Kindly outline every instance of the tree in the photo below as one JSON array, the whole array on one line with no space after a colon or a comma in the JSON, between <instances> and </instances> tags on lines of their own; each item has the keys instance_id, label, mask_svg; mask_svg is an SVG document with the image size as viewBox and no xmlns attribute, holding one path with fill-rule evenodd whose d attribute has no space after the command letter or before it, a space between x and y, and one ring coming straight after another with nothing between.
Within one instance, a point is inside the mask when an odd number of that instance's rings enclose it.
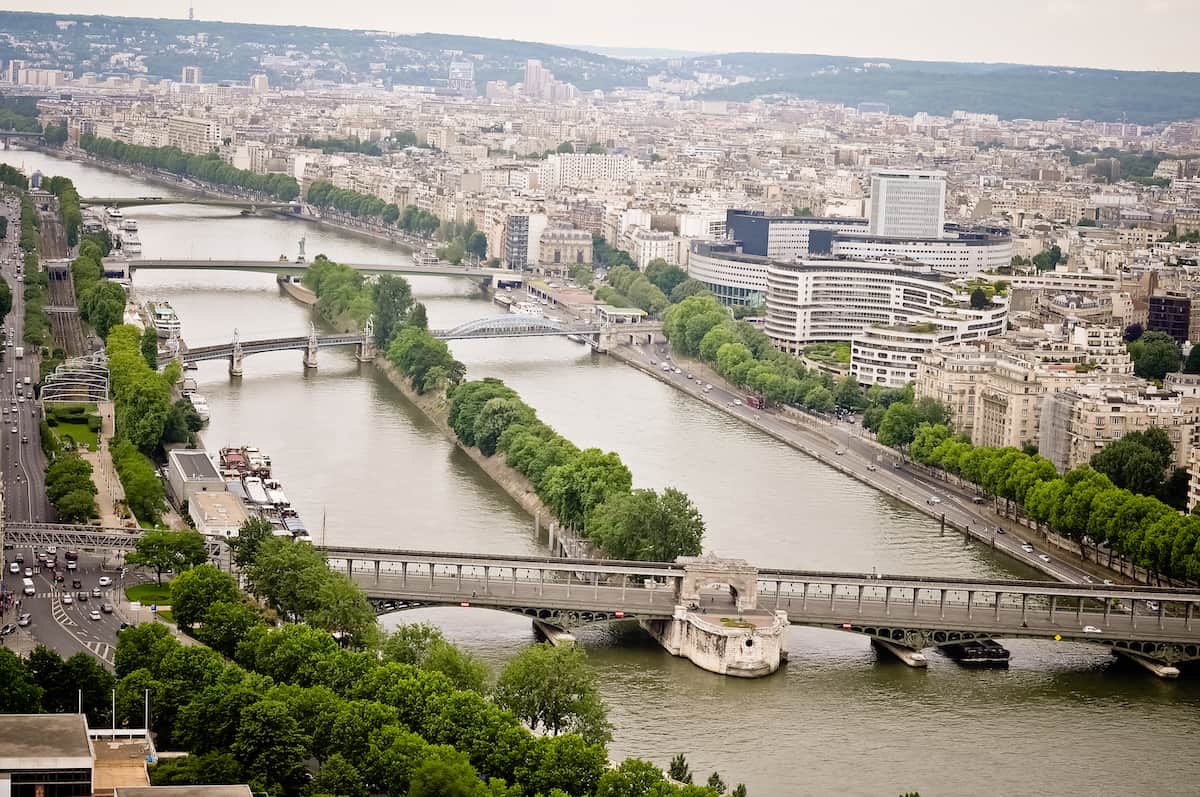
<instances>
[{"instance_id":1,"label":"tree","mask_svg":"<svg viewBox=\"0 0 1200 797\"><path fill-rule=\"evenodd\" d=\"M982 309L987 307L989 303L988 298L982 287L977 287L970 293L970 306L974 309Z\"/></svg>"},{"instance_id":2,"label":"tree","mask_svg":"<svg viewBox=\"0 0 1200 797\"><path fill-rule=\"evenodd\" d=\"M718 772L713 772L709 777L706 784L711 788L715 789L719 794L723 794L726 789L726 785Z\"/></svg>"},{"instance_id":3,"label":"tree","mask_svg":"<svg viewBox=\"0 0 1200 797\"><path fill-rule=\"evenodd\" d=\"M694 556L700 553L705 527L701 514L685 493L669 487L660 495L649 488L614 494L595 509L587 519L585 528L586 536L613 558L649 561L672 561L679 556Z\"/></svg>"},{"instance_id":4,"label":"tree","mask_svg":"<svg viewBox=\"0 0 1200 797\"><path fill-rule=\"evenodd\" d=\"M1194 344L1190 349L1183 367L1183 372L1190 374L1200 374L1200 345Z\"/></svg>"},{"instance_id":5,"label":"tree","mask_svg":"<svg viewBox=\"0 0 1200 797\"><path fill-rule=\"evenodd\" d=\"M672 779L678 782L688 784L692 783L693 778L689 766L683 753L679 753L673 757L669 765L668 774Z\"/></svg>"},{"instance_id":6,"label":"tree","mask_svg":"<svg viewBox=\"0 0 1200 797\"><path fill-rule=\"evenodd\" d=\"M325 760L305 790L307 795L337 795L337 797L368 797L369 792L358 770L339 753L334 753Z\"/></svg>"},{"instance_id":7,"label":"tree","mask_svg":"<svg viewBox=\"0 0 1200 797\"><path fill-rule=\"evenodd\" d=\"M239 599L238 585L231 576L212 565L205 563L177 575L170 585L172 613L174 618L182 627L189 628L202 619L212 604L219 602L235 604Z\"/></svg>"},{"instance_id":8,"label":"tree","mask_svg":"<svg viewBox=\"0 0 1200 797\"><path fill-rule=\"evenodd\" d=\"M409 314L406 324L414 328L427 331L428 327L427 311L425 305L420 302L416 302Z\"/></svg>"},{"instance_id":9,"label":"tree","mask_svg":"<svg viewBox=\"0 0 1200 797\"><path fill-rule=\"evenodd\" d=\"M197 639L217 651L230 658L235 655L238 643L249 634L254 627L263 623L261 616L253 609L239 602L216 601L208 605L200 620L202 625L193 633Z\"/></svg>"},{"instance_id":10,"label":"tree","mask_svg":"<svg viewBox=\"0 0 1200 797\"><path fill-rule=\"evenodd\" d=\"M382 349L387 347L396 329L403 324L413 305L411 288L407 280L393 275L381 275L374 288L374 296L375 308L373 329L376 345Z\"/></svg>"},{"instance_id":11,"label":"tree","mask_svg":"<svg viewBox=\"0 0 1200 797\"><path fill-rule=\"evenodd\" d=\"M864 405L863 391L857 379L852 375L848 375L838 382L834 398L837 406L850 410L861 410Z\"/></svg>"},{"instance_id":12,"label":"tree","mask_svg":"<svg viewBox=\"0 0 1200 797\"><path fill-rule=\"evenodd\" d=\"M412 774L408 797L483 797L483 787L476 772L465 755L450 748L432 748L430 756L420 763Z\"/></svg>"},{"instance_id":13,"label":"tree","mask_svg":"<svg viewBox=\"0 0 1200 797\"><path fill-rule=\"evenodd\" d=\"M320 593L323 585L331 576L323 557L312 545L273 536L261 542L253 564L246 571L247 579L253 592L262 597L278 612L295 618L304 617L320 605ZM331 614L323 618L332 622L336 618ZM336 619L345 619L343 615L338 614ZM330 609L336 613L340 609Z\"/></svg>"},{"instance_id":14,"label":"tree","mask_svg":"<svg viewBox=\"0 0 1200 797\"><path fill-rule=\"evenodd\" d=\"M1135 374L1144 378L1161 381L1167 373L1178 371L1181 359L1179 344L1169 335L1163 332L1153 331L1146 333L1127 346L1134 363Z\"/></svg>"},{"instance_id":15,"label":"tree","mask_svg":"<svg viewBox=\"0 0 1200 797\"><path fill-rule=\"evenodd\" d=\"M1139 339L1144 333L1144 327L1139 323L1134 323L1127 326L1124 332L1124 339L1126 343L1131 343Z\"/></svg>"},{"instance_id":16,"label":"tree","mask_svg":"<svg viewBox=\"0 0 1200 797\"><path fill-rule=\"evenodd\" d=\"M421 668L428 671L443 673L457 689L484 693L488 674L488 667L473 655L445 641L441 641L433 645L420 663Z\"/></svg>"},{"instance_id":17,"label":"tree","mask_svg":"<svg viewBox=\"0 0 1200 797\"><path fill-rule=\"evenodd\" d=\"M66 523L84 523L99 516L93 490L87 489L77 489L70 492L61 497L55 504L55 508L59 516L59 520Z\"/></svg>"},{"instance_id":18,"label":"tree","mask_svg":"<svg viewBox=\"0 0 1200 797\"><path fill-rule=\"evenodd\" d=\"M834 408L835 404L834 396L827 388L822 385L817 385L806 393L803 400L806 407L816 412L829 412Z\"/></svg>"},{"instance_id":19,"label":"tree","mask_svg":"<svg viewBox=\"0 0 1200 797\"><path fill-rule=\"evenodd\" d=\"M589 513L611 496L629 491L632 483L632 475L616 453L606 453L593 448L581 451L565 464L554 466L545 471L543 497L564 525L574 528L582 528Z\"/></svg>"},{"instance_id":20,"label":"tree","mask_svg":"<svg viewBox=\"0 0 1200 797\"><path fill-rule=\"evenodd\" d=\"M284 703L274 700L263 700L243 710L235 741L230 749L251 779L260 778L269 784L277 784L289 790L298 788L304 781L304 766L309 740L304 734Z\"/></svg>"},{"instance_id":21,"label":"tree","mask_svg":"<svg viewBox=\"0 0 1200 797\"><path fill-rule=\"evenodd\" d=\"M118 677L123 679L136 670L152 670L162 658L166 649L174 643L166 626L158 623L145 623L119 631L114 661L115 670Z\"/></svg>"},{"instance_id":22,"label":"tree","mask_svg":"<svg viewBox=\"0 0 1200 797\"><path fill-rule=\"evenodd\" d=\"M173 531L166 529L152 529L144 532L136 544L135 551L129 554L126 560L129 565L150 567L155 570L159 585L162 585L162 572L169 570L184 570L207 562L208 553L203 535L193 530Z\"/></svg>"},{"instance_id":23,"label":"tree","mask_svg":"<svg viewBox=\"0 0 1200 797\"><path fill-rule=\"evenodd\" d=\"M244 570L251 566L254 562L261 544L265 540L273 537L273 527L269 521L259 516L254 516L247 519L239 529L237 536L231 537L228 541L233 561L239 569Z\"/></svg>"},{"instance_id":24,"label":"tree","mask_svg":"<svg viewBox=\"0 0 1200 797\"><path fill-rule=\"evenodd\" d=\"M903 448L913 441L917 426L922 420L916 408L912 405L905 402L897 402L888 407L884 414L878 430L879 442L886 446Z\"/></svg>"},{"instance_id":25,"label":"tree","mask_svg":"<svg viewBox=\"0 0 1200 797\"><path fill-rule=\"evenodd\" d=\"M359 648L366 647L372 640L377 628L375 613L362 590L343 573L327 573L321 583L315 606L306 614L307 621L313 625L331 632L342 646Z\"/></svg>"},{"instance_id":26,"label":"tree","mask_svg":"<svg viewBox=\"0 0 1200 797\"><path fill-rule=\"evenodd\" d=\"M38 686L29 670L18 656L6 648L0 648L0 683L4 683L4 688L0 690L0 713L23 714L33 714L40 712L43 693L42 688Z\"/></svg>"},{"instance_id":27,"label":"tree","mask_svg":"<svg viewBox=\"0 0 1200 797\"><path fill-rule=\"evenodd\" d=\"M427 623L408 623L399 625L385 640L381 652L384 660L419 667L435 644L445 642L443 634L437 627Z\"/></svg>"},{"instance_id":28,"label":"tree","mask_svg":"<svg viewBox=\"0 0 1200 797\"><path fill-rule=\"evenodd\" d=\"M510 710L536 731L540 728L553 735L564 733L578 733L588 743L604 744L610 737L610 728L596 684L596 674L588 664L583 650L577 646L557 647L547 642L527 647L508 663L501 674L495 690L495 701L500 707Z\"/></svg>"}]
</instances>

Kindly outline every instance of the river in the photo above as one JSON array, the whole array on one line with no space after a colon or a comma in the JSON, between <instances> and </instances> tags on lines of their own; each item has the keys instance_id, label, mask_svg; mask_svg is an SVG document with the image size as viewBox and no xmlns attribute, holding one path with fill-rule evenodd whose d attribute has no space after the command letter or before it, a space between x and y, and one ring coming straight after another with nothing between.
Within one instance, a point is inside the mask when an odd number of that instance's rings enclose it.
<instances>
[{"instance_id":1,"label":"river","mask_svg":"<svg viewBox=\"0 0 1200 797\"><path fill-rule=\"evenodd\" d=\"M683 751L697 774L719 769L728 783L745 782L751 795L891 795L918 789L924 797L985 791L998 794L1195 794L1200 773L1193 751L1200 728L1200 690L1194 681L1161 682L1088 646L1014 641L1008 671L968 671L932 652L927 672L878 658L864 638L797 627L788 632L789 665L774 677L753 681L720 678L666 654L634 627L585 629L578 634L598 670L615 729L612 757L643 756L663 765ZM619 451L640 487L676 486L690 494L708 521L705 549L773 566L957 576L1035 576L956 535L940 536L932 520L613 360L563 339L454 342L470 377L502 377L553 426L578 444ZM315 537L350 545L521 553L538 551L529 518L374 370L337 348L321 351L319 371L305 374L299 351L248 357L242 381L230 382L223 363L204 364L196 377L211 406L208 446L251 443L272 454L275 471ZM126 211L140 223L144 257L292 257L303 234L309 254L354 262L389 262L406 256L385 244L298 221L241 217L216 208L164 206ZM311 319L308 310L283 296L269 275L138 271L134 287L140 297L171 300L191 346L228 341L236 328L244 339L304 333ZM534 638L527 619L482 610L440 609L393 615L384 622L429 620L495 667ZM0 151L0 161L73 178L82 195L163 195L164 188L35 152ZM411 281L434 326L444 327L495 313L496 308L466 280L414 277Z\"/></svg>"}]
</instances>

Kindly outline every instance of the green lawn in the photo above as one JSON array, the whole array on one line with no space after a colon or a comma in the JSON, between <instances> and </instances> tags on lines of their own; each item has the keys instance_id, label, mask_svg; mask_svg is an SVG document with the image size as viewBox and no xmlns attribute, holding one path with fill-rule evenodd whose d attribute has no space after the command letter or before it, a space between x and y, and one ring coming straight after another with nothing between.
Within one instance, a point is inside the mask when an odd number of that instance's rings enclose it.
<instances>
[{"instance_id":1,"label":"green lawn","mask_svg":"<svg viewBox=\"0 0 1200 797\"><path fill-rule=\"evenodd\" d=\"M168 622L175 623L172 612L169 610L159 610L156 614Z\"/></svg>"},{"instance_id":2,"label":"green lawn","mask_svg":"<svg viewBox=\"0 0 1200 797\"><path fill-rule=\"evenodd\" d=\"M144 604L161 603L169 604L171 599L169 585L159 586L155 583L151 582L136 585L126 589L126 597L131 601L140 601Z\"/></svg>"},{"instance_id":3,"label":"green lawn","mask_svg":"<svg viewBox=\"0 0 1200 797\"><path fill-rule=\"evenodd\" d=\"M77 444L82 444L92 451L96 451L98 444L98 434L90 430L86 423L65 423L60 421L57 425L50 427L53 433L60 438L69 437Z\"/></svg>"}]
</instances>

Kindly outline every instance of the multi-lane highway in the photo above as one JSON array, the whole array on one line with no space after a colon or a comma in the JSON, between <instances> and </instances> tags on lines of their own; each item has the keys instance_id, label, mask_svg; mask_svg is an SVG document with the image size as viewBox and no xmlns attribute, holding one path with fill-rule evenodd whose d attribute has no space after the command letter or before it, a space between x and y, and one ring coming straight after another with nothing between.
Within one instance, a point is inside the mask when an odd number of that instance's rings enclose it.
<instances>
[{"instance_id":1,"label":"multi-lane highway","mask_svg":"<svg viewBox=\"0 0 1200 797\"><path fill-rule=\"evenodd\" d=\"M12 289L12 308L4 323L3 375L0 379L0 435L3 443L3 475L5 486L5 512L8 519L44 522L53 520L52 510L45 496L44 481L45 458L40 446L39 421L33 386L39 379L39 358L37 350L23 343L24 301L23 257L18 246L20 223L20 203L13 199L4 202L0 209L9 218L7 239L0 243L0 273ZM23 349L23 356L17 357L18 349Z\"/></svg>"}]
</instances>

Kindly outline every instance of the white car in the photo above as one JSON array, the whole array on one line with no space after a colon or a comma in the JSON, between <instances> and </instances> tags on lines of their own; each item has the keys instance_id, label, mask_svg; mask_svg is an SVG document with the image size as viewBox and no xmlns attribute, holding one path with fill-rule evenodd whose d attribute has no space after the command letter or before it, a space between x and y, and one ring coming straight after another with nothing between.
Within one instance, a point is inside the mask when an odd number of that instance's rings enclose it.
<instances>
[{"instance_id":1,"label":"white car","mask_svg":"<svg viewBox=\"0 0 1200 797\"><path fill-rule=\"evenodd\" d=\"M33 576L33 572L32 568L24 568L24 578L30 578Z\"/></svg>"},{"instance_id":2,"label":"white car","mask_svg":"<svg viewBox=\"0 0 1200 797\"><path fill-rule=\"evenodd\" d=\"M94 609L90 611L89 616L91 620L96 621L101 620L101 613L98 609Z\"/></svg>"},{"instance_id":3,"label":"white car","mask_svg":"<svg viewBox=\"0 0 1200 797\"><path fill-rule=\"evenodd\" d=\"M15 561L10 563L9 567L11 574L19 574L21 571L20 565Z\"/></svg>"},{"instance_id":4,"label":"white car","mask_svg":"<svg viewBox=\"0 0 1200 797\"><path fill-rule=\"evenodd\" d=\"M1031 553L1034 549L1032 545L1027 543L1021 545L1021 550L1027 553Z\"/></svg>"},{"instance_id":5,"label":"white car","mask_svg":"<svg viewBox=\"0 0 1200 797\"><path fill-rule=\"evenodd\" d=\"M1099 627L1088 625L1082 628L1083 633L1088 634L1100 634L1104 632Z\"/></svg>"},{"instance_id":6,"label":"white car","mask_svg":"<svg viewBox=\"0 0 1200 797\"><path fill-rule=\"evenodd\" d=\"M112 579L107 576L103 576L99 578L98 583L99 587L109 587L112 583Z\"/></svg>"},{"instance_id":7,"label":"white car","mask_svg":"<svg viewBox=\"0 0 1200 797\"><path fill-rule=\"evenodd\" d=\"M52 545L47 547L45 552L49 555L54 556L57 554L57 547Z\"/></svg>"},{"instance_id":8,"label":"white car","mask_svg":"<svg viewBox=\"0 0 1200 797\"><path fill-rule=\"evenodd\" d=\"M1049 556L1044 554L1042 554L1038 555L1038 557L1042 562L1048 563L1051 561Z\"/></svg>"},{"instance_id":9,"label":"white car","mask_svg":"<svg viewBox=\"0 0 1200 797\"><path fill-rule=\"evenodd\" d=\"M62 603L65 605L70 605L74 603L73 597L69 594L63 594L62 599Z\"/></svg>"}]
</instances>

